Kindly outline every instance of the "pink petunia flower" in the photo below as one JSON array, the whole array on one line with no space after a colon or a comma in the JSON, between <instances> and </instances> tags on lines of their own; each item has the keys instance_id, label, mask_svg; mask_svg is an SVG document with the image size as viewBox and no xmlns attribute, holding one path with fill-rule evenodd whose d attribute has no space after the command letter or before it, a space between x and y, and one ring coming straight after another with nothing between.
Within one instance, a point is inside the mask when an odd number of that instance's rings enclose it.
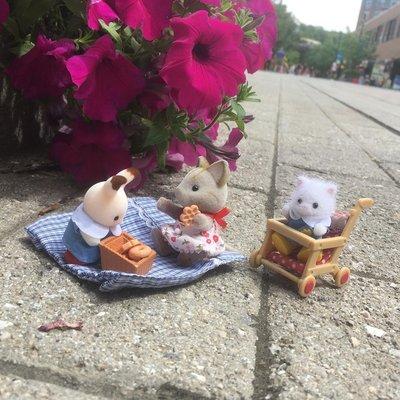
<instances>
[{"instance_id":1,"label":"pink petunia flower","mask_svg":"<svg viewBox=\"0 0 400 400\"><path fill-rule=\"evenodd\" d=\"M6 0L0 0L0 25L4 24L7 20L9 15L9 10L10 12L9 6Z\"/></svg>"},{"instance_id":2,"label":"pink petunia flower","mask_svg":"<svg viewBox=\"0 0 400 400\"><path fill-rule=\"evenodd\" d=\"M10 77L14 87L22 91L25 97L29 99L42 99L52 97L56 97L62 95L66 88L72 84L71 78L66 67L66 59L72 55L76 49L73 41L68 39L63 39L56 41L49 40L43 35L39 35L35 45L30 51L21 57L16 59L11 63L6 72Z\"/></svg>"},{"instance_id":3,"label":"pink petunia flower","mask_svg":"<svg viewBox=\"0 0 400 400\"><path fill-rule=\"evenodd\" d=\"M99 22L100 19L104 21L107 24L119 18L114 10L111 6L110 2L106 0L89 0L87 6L87 23L89 28L93 30L99 30L101 26Z\"/></svg>"},{"instance_id":4,"label":"pink petunia flower","mask_svg":"<svg viewBox=\"0 0 400 400\"><path fill-rule=\"evenodd\" d=\"M172 6L173 0L115 0L115 9L120 17L120 19L133 29L139 28L142 32L143 36L146 40L151 41L160 38L163 29L167 27L169 23L169 19L172 14Z\"/></svg>"},{"instance_id":5,"label":"pink petunia flower","mask_svg":"<svg viewBox=\"0 0 400 400\"><path fill-rule=\"evenodd\" d=\"M240 155L237 146L243 137L242 132L237 128L233 128L226 142L221 146L216 146L211 143L211 141L202 143L205 148L207 149L207 153L206 157L208 161L212 163L221 159L225 159L228 163L231 171L235 171L237 169L236 162Z\"/></svg>"},{"instance_id":6,"label":"pink petunia flower","mask_svg":"<svg viewBox=\"0 0 400 400\"><path fill-rule=\"evenodd\" d=\"M260 17L264 18L263 22L256 28L259 39L259 42L253 42L245 38L242 44L242 50L246 58L247 64L247 69L249 73L253 73L263 68L266 61L272 58L272 51L276 41L277 35L277 15L273 4L271 0L235 0L234 5L236 9L245 8L249 8L255 18Z\"/></svg>"},{"instance_id":7,"label":"pink petunia flower","mask_svg":"<svg viewBox=\"0 0 400 400\"><path fill-rule=\"evenodd\" d=\"M220 105L224 96L233 96L237 94L239 84L245 82L246 61L240 49L243 37L243 33L239 26L229 22L223 22L217 19L209 17L206 11L198 11L185 18L171 18L171 24L174 31L174 40L167 54L165 63L161 71L160 75L173 90L172 94L179 107L193 113L203 109L213 108Z\"/></svg>"},{"instance_id":8,"label":"pink petunia flower","mask_svg":"<svg viewBox=\"0 0 400 400\"><path fill-rule=\"evenodd\" d=\"M164 81L158 76L154 76L146 80L146 84L145 88L142 93L139 97L139 102L143 105L149 110L152 115L167 108L171 103L171 98L169 93L169 89L166 85Z\"/></svg>"},{"instance_id":9,"label":"pink petunia flower","mask_svg":"<svg viewBox=\"0 0 400 400\"><path fill-rule=\"evenodd\" d=\"M206 156L206 149L202 145L198 144L193 144L188 142L184 142L174 137L171 139L169 147L167 154L167 165L178 171L182 168L183 164L191 166L195 166L197 164L199 156Z\"/></svg>"},{"instance_id":10,"label":"pink petunia flower","mask_svg":"<svg viewBox=\"0 0 400 400\"><path fill-rule=\"evenodd\" d=\"M109 36L106 35L99 38L83 55L75 56L69 59L67 63L67 67L74 83L77 87L75 94L76 99L83 101L83 109L86 115L93 119L108 122L114 120L118 111L123 109L144 89L144 78L142 72L123 55L116 51L114 44Z\"/></svg>"},{"instance_id":11,"label":"pink petunia flower","mask_svg":"<svg viewBox=\"0 0 400 400\"><path fill-rule=\"evenodd\" d=\"M125 135L117 126L112 123L103 123L98 121L87 123L81 120L77 120L72 125L70 130L63 134L58 134L53 141L51 148L51 157L57 161L65 172L72 174L78 183L85 184L96 182L105 179L123 169L130 167L132 163L131 157L129 151L123 146L125 141Z\"/></svg>"}]
</instances>

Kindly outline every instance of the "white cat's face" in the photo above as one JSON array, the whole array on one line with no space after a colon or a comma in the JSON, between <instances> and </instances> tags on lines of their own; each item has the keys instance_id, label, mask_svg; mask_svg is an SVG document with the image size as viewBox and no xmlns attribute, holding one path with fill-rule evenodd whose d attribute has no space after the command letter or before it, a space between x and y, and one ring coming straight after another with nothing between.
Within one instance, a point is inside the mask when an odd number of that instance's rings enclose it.
<instances>
[{"instance_id":1,"label":"white cat's face","mask_svg":"<svg viewBox=\"0 0 400 400\"><path fill-rule=\"evenodd\" d=\"M306 177L298 177L297 186L290 199L289 205L292 215L303 218L306 217L316 218L330 216L334 213L336 206L336 199L337 187L334 183Z\"/></svg>"}]
</instances>

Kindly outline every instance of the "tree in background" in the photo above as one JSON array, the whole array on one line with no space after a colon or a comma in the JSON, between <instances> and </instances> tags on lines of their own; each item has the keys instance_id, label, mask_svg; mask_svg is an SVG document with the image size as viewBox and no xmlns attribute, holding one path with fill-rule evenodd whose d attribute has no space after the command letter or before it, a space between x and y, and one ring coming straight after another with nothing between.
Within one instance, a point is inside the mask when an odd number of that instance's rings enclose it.
<instances>
[{"instance_id":1,"label":"tree in background","mask_svg":"<svg viewBox=\"0 0 400 400\"><path fill-rule=\"evenodd\" d=\"M286 5L280 4L276 6L278 18L279 35L275 50L284 50L286 54L286 59L289 65L297 64L301 64L314 70L317 76L328 77L332 65L336 60L340 52L343 56L343 65L346 78L352 78L358 76L358 65L364 60L372 58L374 53L374 46L370 44L369 37L361 37L349 31L345 33L341 32L327 31L320 27L302 24L296 21L295 17L288 11Z\"/></svg>"}]
</instances>

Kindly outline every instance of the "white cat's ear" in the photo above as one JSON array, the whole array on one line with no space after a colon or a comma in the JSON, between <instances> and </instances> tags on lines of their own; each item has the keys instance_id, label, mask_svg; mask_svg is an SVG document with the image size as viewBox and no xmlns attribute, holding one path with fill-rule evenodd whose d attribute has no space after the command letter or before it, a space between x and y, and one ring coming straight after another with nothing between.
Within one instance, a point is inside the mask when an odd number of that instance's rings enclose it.
<instances>
[{"instance_id":1,"label":"white cat's ear","mask_svg":"<svg viewBox=\"0 0 400 400\"><path fill-rule=\"evenodd\" d=\"M210 165L206 158L202 156L201 155L198 159L198 165L196 165L200 168L207 169Z\"/></svg>"},{"instance_id":2,"label":"white cat's ear","mask_svg":"<svg viewBox=\"0 0 400 400\"><path fill-rule=\"evenodd\" d=\"M308 177L304 176L298 176L296 180L296 187L298 188L304 186L304 185L309 179Z\"/></svg>"},{"instance_id":3,"label":"white cat's ear","mask_svg":"<svg viewBox=\"0 0 400 400\"><path fill-rule=\"evenodd\" d=\"M213 177L218 186L220 187L225 186L229 178L230 172L228 163L224 160L220 160L208 166L207 170Z\"/></svg>"},{"instance_id":4,"label":"white cat's ear","mask_svg":"<svg viewBox=\"0 0 400 400\"><path fill-rule=\"evenodd\" d=\"M336 196L338 189L337 185L334 183L330 182L328 185L326 190L328 194L332 196L332 197Z\"/></svg>"}]
</instances>

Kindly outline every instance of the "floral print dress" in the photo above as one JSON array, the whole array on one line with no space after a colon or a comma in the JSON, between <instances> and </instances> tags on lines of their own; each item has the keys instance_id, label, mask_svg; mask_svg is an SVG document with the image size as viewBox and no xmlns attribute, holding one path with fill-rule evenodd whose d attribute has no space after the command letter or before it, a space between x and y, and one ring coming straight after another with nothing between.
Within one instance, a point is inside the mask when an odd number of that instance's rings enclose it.
<instances>
[{"instance_id":1,"label":"floral print dress","mask_svg":"<svg viewBox=\"0 0 400 400\"><path fill-rule=\"evenodd\" d=\"M214 219L212 227L209 230L200 232L198 235L187 235L182 232L183 225L178 221L172 224L168 224L161 227L161 231L165 239L174 250L180 253L190 254L204 252L209 257L213 257L222 253L225 249L225 245L220 235L218 225Z\"/></svg>"}]
</instances>

